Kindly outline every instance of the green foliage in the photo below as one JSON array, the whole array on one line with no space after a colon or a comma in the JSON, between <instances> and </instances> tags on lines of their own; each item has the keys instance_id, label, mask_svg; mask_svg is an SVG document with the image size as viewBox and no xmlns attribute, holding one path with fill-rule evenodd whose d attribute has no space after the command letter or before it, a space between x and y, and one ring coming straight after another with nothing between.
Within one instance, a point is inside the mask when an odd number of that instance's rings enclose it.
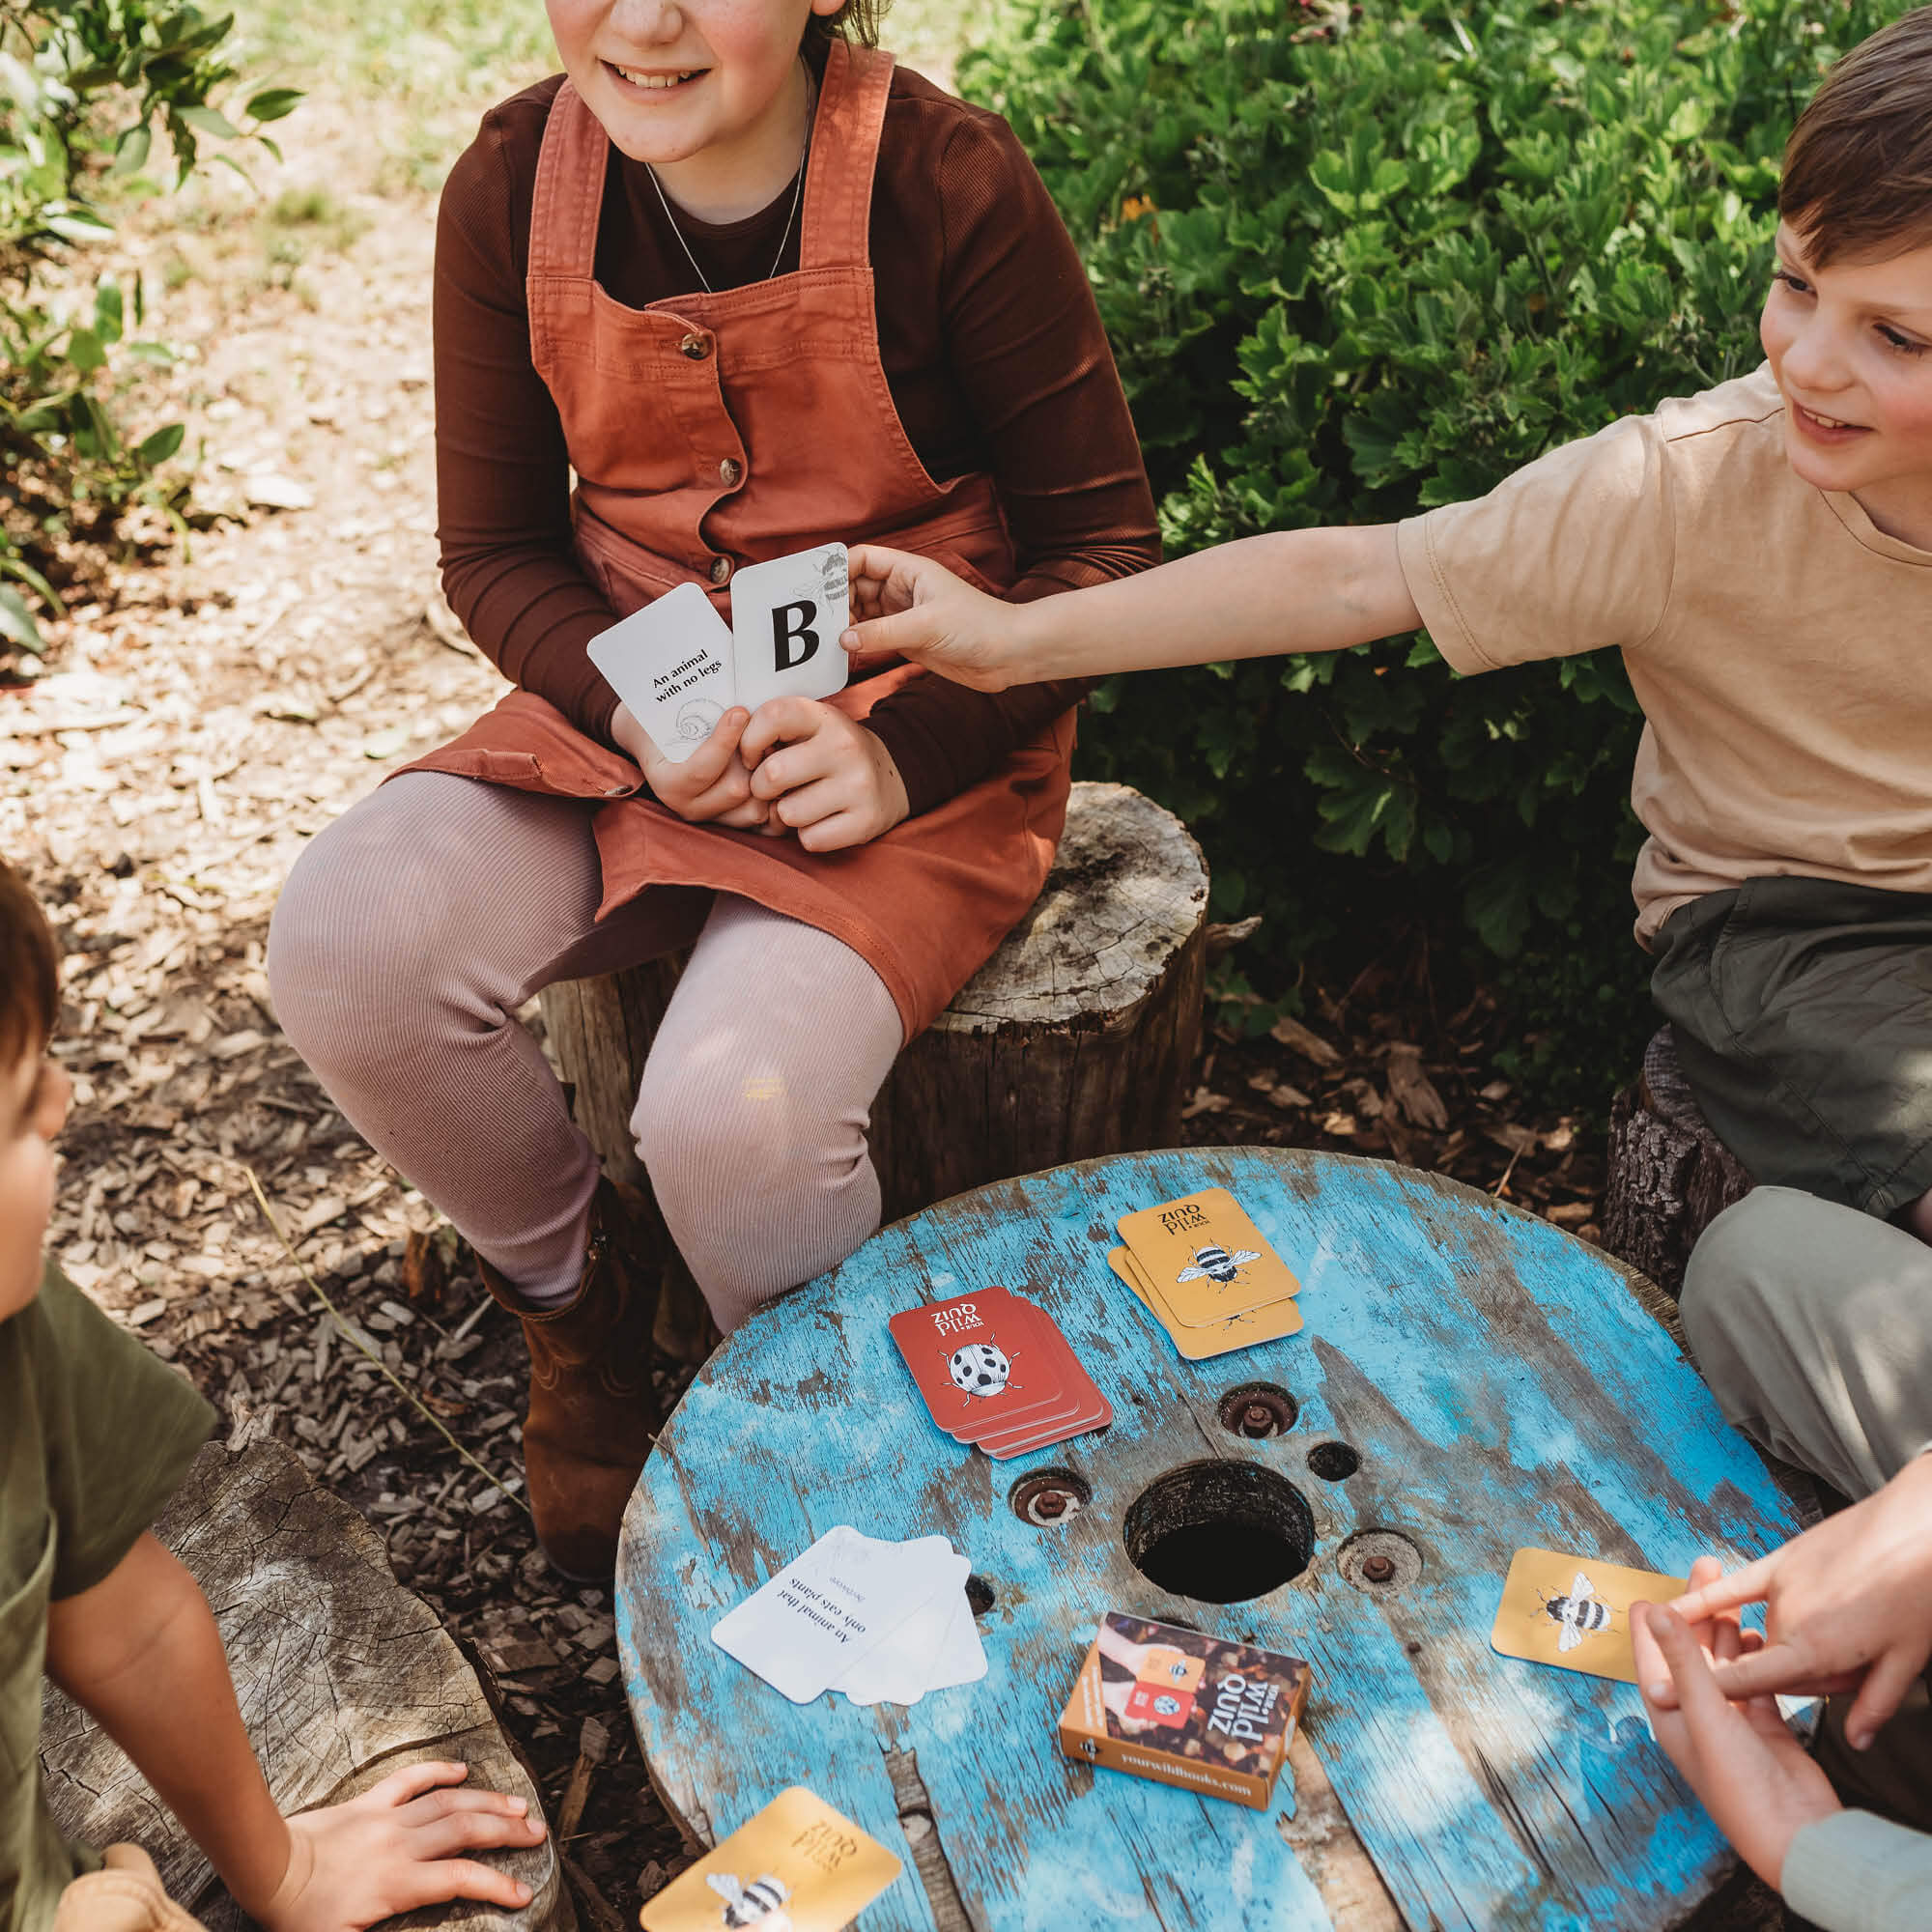
<instances>
[{"instance_id":1,"label":"green foliage","mask_svg":"<svg viewBox=\"0 0 1932 1932\"><path fill-rule=\"evenodd\" d=\"M275 152L261 128L292 112L301 95L288 88L243 89L239 107L213 104L237 75L225 53L234 17L164 0L0 0L0 467L9 482L0 503L0 649L39 651L42 640L32 607L15 583L52 609L59 601L41 566L45 553L72 531L98 532L138 500L175 508L183 490L156 473L181 448L184 425L170 422L138 433L119 421L115 399L134 364L167 357L161 345L129 338L144 319L140 280L126 288L112 272L76 273L82 255L113 235L107 209L147 185L156 128L167 135L177 184L195 168L205 141L233 142L247 136Z\"/></svg>"},{"instance_id":2,"label":"green foliage","mask_svg":"<svg viewBox=\"0 0 1932 1932\"><path fill-rule=\"evenodd\" d=\"M1546 448L1754 367L1780 151L1793 119L1833 56L1906 10L1905 0L1477 0L1351 8L1329 0L1004 0L989 43L961 63L961 87L1008 116L1037 163L1083 251L1149 456L1170 555L1264 531L1330 522L1381 523L1481 493ZM1267 915L1245 970L1277 982L1313 948L1360 959L1401 927L1462 923L1541 1017L1541 1040L1518 1069L1598 1082L1626 1070L1642 964L1628 941L1628 868L1640 836L1626 800L1640 718L1613 652L1459 681L1421 636L1329 659L1281 659L1117 681L1099 693L1084 745L1088 770L1135 783L1184 816L1210 853L1218 916Z\"/></svg>"}]
</instances>

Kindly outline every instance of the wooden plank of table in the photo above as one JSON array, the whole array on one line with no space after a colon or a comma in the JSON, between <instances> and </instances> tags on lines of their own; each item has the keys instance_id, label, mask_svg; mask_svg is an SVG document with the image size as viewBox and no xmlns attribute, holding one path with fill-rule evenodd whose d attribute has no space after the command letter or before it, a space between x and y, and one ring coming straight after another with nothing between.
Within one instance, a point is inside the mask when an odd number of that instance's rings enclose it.
<instances>
[{"instance_id":1,"label":"wooden plank of table","mask_svg":"<svg viewBox=\"0 0 1932 1932\"><path fill-rule=\"evenodd\" d=\"M1582 1920L1637 1932L1673 1925L1730 1870L1729 1853L1648 1737L1633 1688L1497 1658L1487 1641L1510 1553L1533 1542L1680 1574L1703 1548L1736 1561L1775 1546L1797 1527L1786 1503L1607 1257L1441 1178L1340 1156L1200 1149L1094 1162L977 1191L886 1231L832 1274L747 1325L692 1387L633 1501L620 1579L620 1637L639 1727L665 1795L704 1838L732 1829L789 1782L807 1782L912 1861L888 1761L916 1763L933 1823L909 1819L932 1867L934 1845L972 1926L1323 1927L1337 1921L1292 1848L1279 1799L1272 1817L1065 1761L1052 1729L1095 1620L1110 1605L1180 1620L1310 1658L1317 1675L1306 1733L1381 1877L1412 1926L1540 1928ZM861 1712L834 1696L797 1710L707 1642L715 1617L839 1520L883 1537L947 1532L993 1586L986 1680L898 1712ZM887 1313L993 1281L1029 1293L1050 1310L1116 1409L1111 1431L997 1465L936 1432L886 1334ZM1105 1269L1120 1214L1215 1182L1231 1186L1303 1280L1301 1335L1209 1363L1182 1363ZM1316 1557L1300 1577L1251 1604L1216 1607L1159 1590L1127 1561L1120 1521L1148 1482L1181 1463L1245 1461L1292 1480L1315 1511ZM1344 1578L1336 1552L1365 1528L1399 1531L1422 1553L1421 1579L1392 1596L1369 1596ZM1073 1467L1094 1485L1094 1506L1050 1530L1021 1522L1006 1503L1015 1477L1046 1463ZM1255 1443L1227 1435L1215 1413L1221 1392L1255 1378L1281 1382L1301 1406L1291 1435ZM910 1873L860 1919L867 1932L943 1923ZM1340 1438L1361 1453L1359 1474L1327 1484L1309 1473L1308 1450Z\"/></svg>"}]
</instances>

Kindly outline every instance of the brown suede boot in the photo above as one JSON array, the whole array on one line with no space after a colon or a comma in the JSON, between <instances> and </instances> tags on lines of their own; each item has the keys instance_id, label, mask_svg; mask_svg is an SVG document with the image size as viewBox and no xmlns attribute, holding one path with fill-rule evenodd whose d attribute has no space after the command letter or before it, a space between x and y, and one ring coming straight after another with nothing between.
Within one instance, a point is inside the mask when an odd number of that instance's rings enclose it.
<instances>
[{"instance_id":1,"label":"brown suede boot","mask_svg":"<svg viewBox=\"0 0 1932 1932\"><path fill-rule=\"evenodd\" d=\"M643 1203L607 1178L600 1180L592 1203L582 1276L577 1295L560 1309L532 1309L488 1263L479 1263L490 1294L521 1320L531 1364L529 1404L523 1439L527 1493L539 1542L554 1568L572 1581L608 1585L612 1577L621 1517L655 1436L658 1418L651 1384L652 1330L658 1293L657 1271L641 1269L631 1250L630 1226Z\"/></svg>"}]
</instances>

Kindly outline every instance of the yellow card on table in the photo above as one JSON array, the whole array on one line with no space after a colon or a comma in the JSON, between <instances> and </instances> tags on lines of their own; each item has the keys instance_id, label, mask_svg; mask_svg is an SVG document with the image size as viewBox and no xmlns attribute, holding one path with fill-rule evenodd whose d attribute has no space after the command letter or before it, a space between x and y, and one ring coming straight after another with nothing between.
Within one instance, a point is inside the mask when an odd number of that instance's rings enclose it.
<instances>
[{"instance_id":1,"label":"yellow card on table","mask_svg":"<svg viewBox=\"0 0 1932 1932\"><path fill-rule=\"evenodd\" d=\"M1111 1267L1171 1337L1179 1352L1186 1359L1204 1359L1293 1334L1303 1326L1303 1318L1292 1296L1252 1308L1207 1324L1188 1325L1179 1322L1163 1303L1128 1248L1119 1246L1108 1253Z\"/></svg>"},{"instance_id":2,"label":"yellow card on table","mask_svg":"<svg viewBox=\"0 0 1932 1932\"><path fill-rule=\"evenodd\" d=\"M1602 1560L1527 1547L1515 1553L1504 1586L1501 1605L1492 1634L1492 1647L1500 1654L1634 1684L1637 1680L1634 1660L1629 1611L1634 1602L1669 1603L1687 1591L1687 1580Z\"/></svg>"},{"instance_id":3,"label":"yellow card on table","mask_svg":"<svg viewBox=\"0 0 1932 1932\"><path fill-rule=\"evenodd\" d=\"M1226 1188L1215 1187L1122 1217L1118 1230L1163 1305L1180 1323L1191 1326L1216 1321L1298 1293L1299 1283Z\"/></svg>"},{"instance_id":4,"label":"yellow card on table","mask_svg":"<svg viewBox=\"0 0 1932 1932\"><path fill-rule=\"evenodd\" d=\"M639 1921L645 1932L715 1932L726 1926L788 1925L792 1932L839 1932L901 1872L901 1861L803 1786L786 1790L642 1907Z\"/></svg>"}]
</instances>

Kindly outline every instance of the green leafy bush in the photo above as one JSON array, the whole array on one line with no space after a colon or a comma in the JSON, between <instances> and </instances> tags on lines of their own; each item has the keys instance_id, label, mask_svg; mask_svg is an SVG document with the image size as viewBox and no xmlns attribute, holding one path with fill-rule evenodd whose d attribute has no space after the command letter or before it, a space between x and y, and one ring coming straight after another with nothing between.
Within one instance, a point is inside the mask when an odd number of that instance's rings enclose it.
<instances>
[{"instance_id":1,"label":"green leafy bush","mask_svg":"<svg viewBox=\"0 0 1932 1932\"><path fill-rule=\"evenodd\" d=\"M237 75L226 55L234 15L210 15L175 0L0 0L0 577L24 585L49 609L60 602L41 564L69 534L98 535L136 500L174 506L181 491L159 484L155 471L181 447L184 425L168 422L136 435L117 421L115 399L130 361L166 358L162 346L128 339L143 319L141 284L125 289L112 273L75 274L76 257L113 234L106 208L152 184L145 175L157 124L168 136L177 185L196 166L203 138L231 142L249 135L273 152L261 128L288 114L301 97L294 89L269 88L248 93L237 126L213 101ZM31 606L11 583L0 582L0 649L38 651L43 641Z\"/></svg>"},{"instance_id":2,"label":"green leafy bush","mask_svg":"<svg viewBox=\"0 0 1932 1932\"><path fill-rule=\"evenodd\" d=\"M1481 493L1543 449L1755 367L1779 155L1793 119L1833 56L1908 9L1902 0L1750 0L1714 7L1627 0L1473 0L1463 7L1299 0L1004 0L989 41L961 64L961 87L1007 115L1037 161L1083 250L1150 459L1170 554L1262 531L1327 522L1383 522ZM1358 962L1403 926L1471 931L1501 970L1555 1070L1595 1083L1627 1069L1643 972L1629 936L1629 866L1640 838L1627 797L1639 717L1614 652L1459 681L1421 636L1336 657L1277 660L1121 680L1101 690L1084 742L1088 770L1135 783L1184 815L1210 853L1220 916L1266 915L1249 975L1277 988L1311 951Z\"/></svg>"}]
</instances>

